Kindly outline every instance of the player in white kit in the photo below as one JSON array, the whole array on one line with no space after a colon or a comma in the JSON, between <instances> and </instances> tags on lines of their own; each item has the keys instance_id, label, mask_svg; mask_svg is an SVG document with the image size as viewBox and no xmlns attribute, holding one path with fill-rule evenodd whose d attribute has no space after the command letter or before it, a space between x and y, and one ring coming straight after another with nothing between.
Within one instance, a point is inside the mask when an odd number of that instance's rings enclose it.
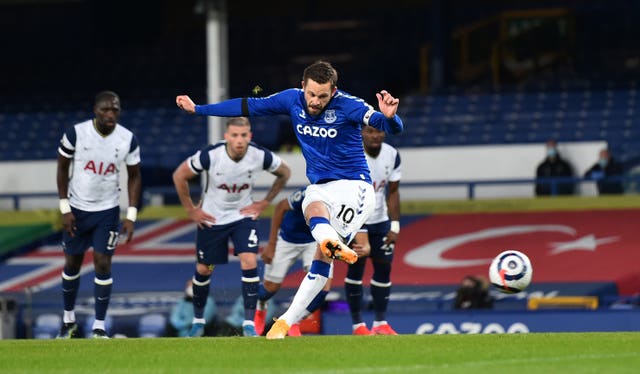
<instances>
[{"instance_id":1,"label":"player in white kit","mask_svg":"<svg viewBox=\"0 0 640 374\"><path fill-rule=\"evenodd\" d=\"M228 264L229 240L234 243L234 255L238 256L242 273L241 280L245 314L243 329L243 336L257 336L253 319L256 309L259 281L256 256L258 249L259 240L255 221L263 211L284 187L290 176L290 170L287 164L274 153L251 142L251 129L249 120L245 117L236 117L228 119L223 141L204 147L178 166L173 175L173 181L181 203L191 219L198 224L196 239L196 268L193 278L193 291L194 319L189 337L203 336L206 321L202 318L210 286L210 279L215 265ZM253 201L252 195L256 174L266 171L276 176L264 200ZM201 201L194 205L190 193L188 181L202 174L207 180Z\"/></svg>"},{"instance_id":2,"label":"player in white kit","mask_svg":"<svg viewBox=\"0 0 640 374\"><path fill-rule=\"evenodd\" d=\"M350 265L345 280L345 294L350 309L353 326L353 335L393 335L397 334L386 321L386 312L390 294L391 284L390 275L394 248L400 229L399 221L400 215L400 206L399 187L401 176L401 160L398 151L390 145L384 142L385 133L370 127L365 127L362 131L364 150L370 170L376 197L376 207L373 213L366 222L365 228L367 229L371 251L369 256L373 269L373 273L370 283L370 291L373 303L374 317L372 329L368 329L360 314L363 300L363 278L367 257L360 257L356 263Z\"/></svg>"},{"instance_id":3,"label":"player in white kit","mask_svg":"<svg viewBox=\"0 0 640 374\"><path fill-rule=\"evenodd\" d=\"M121 107L118 95L110 91L102 91L96 97L93 111L96 118L71 126L62 137L58 150L57 173L57 185L61 212L63 216L63 248L65 255L65 263L62 275L62 288L64 307L63 324L57 338L71 338L77 335L75 305L80 283L80 274L85 252L93 246L95 314L92 332L94 338L108 338L104 322L110 298L113 280L111 274L111 260L118 243L120 214L119 199L120 190L119 175L125 165L128 177L127 185L129 206L120 231L126 235L126 242L131 240L134 230L141 187L140 162L140 150L137 139L133 133L118 123Z\"/></svg>"}]
</instances>

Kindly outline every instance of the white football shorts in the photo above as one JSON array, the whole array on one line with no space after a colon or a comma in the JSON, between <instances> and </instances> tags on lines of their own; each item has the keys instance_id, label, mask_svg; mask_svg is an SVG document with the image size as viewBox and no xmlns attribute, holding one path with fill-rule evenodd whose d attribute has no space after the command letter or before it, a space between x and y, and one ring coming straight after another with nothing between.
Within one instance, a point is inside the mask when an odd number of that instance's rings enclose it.
<instances>
[{"instance_id":1,"label":"white football shorts","mask_svg":"<svg viewBox=\"0 0 640 374\"><path fill-rule=\"evenodd\" d=\"M324 203L329 210L331 225L347 244L352 240L356 232L361 228L373 211L375 207L375 193L372 185L364 181L354 180L339 180L321 184L312 184L307 187L302 206L304 212L310 203L316 201L320 201Z\"/></svg>"},{"instance_id":2,"label":"white football shorts","mask_svg":"<svg viewBox=\"0 0 640 374\"><path fill-rule=\"evenodd\" d=\"M308 272L317 249L317 242L301 243L292 243L278 237L275 254L271 264L265 264L264 280L281 284L289 270L297 260L301 259L304 272ZM332 278L333 270L331 266L329 277Z\"/></svg>"}]
</instances>

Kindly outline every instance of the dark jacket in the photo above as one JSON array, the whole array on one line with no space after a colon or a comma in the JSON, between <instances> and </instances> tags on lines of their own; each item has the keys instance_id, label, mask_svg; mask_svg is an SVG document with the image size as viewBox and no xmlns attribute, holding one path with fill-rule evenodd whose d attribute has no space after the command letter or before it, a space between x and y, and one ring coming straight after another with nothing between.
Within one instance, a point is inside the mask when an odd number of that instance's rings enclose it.
<instances>
[{"instance_id":1,"label":"dark jacket","mask_svg":"<svg viewBox=\"0 0 640 374\"><path fill-rule=\"evenodd\" d=\"M624 185L622 179L617 179L613 180L609 177L615 176L619 177L624 174L623 166L612 158L610 158L604 170L599 163L595 163L585 174L584 177L597 181L597 187L600 194L622 194L624 191Z\"/></svg>"},{"instance_id":2,"label":"dark jacket","mask_svg":"<svg viewBox=\"0 0 640 374\"><path fill-rule=\"evenodd\" d=\"M490 295L486 286L479 279L469 276L464 279L470 280L470 284L466 285L462 285L457 289L453 307L455 309L489 309L493 308L493 299Z\"/></svg>"},{"instance_id":3,"label":"dark jacket","mask_svg":"<svg viewBox=\"0 0 640 374\"><path fill-rule=\"evenodd\" d=\"M572 166L566 161L559 156L557 156L553 159L548 157L537 167L536 174L537 179L538 178L569 177L573 177L574 175ZM561 182L557 184L557 195L569 195L574 194L575 186L574 182ZM535 190L536 195L552 195L552 183L540 181L536 183Z\"/></svg>"}]
</instances>

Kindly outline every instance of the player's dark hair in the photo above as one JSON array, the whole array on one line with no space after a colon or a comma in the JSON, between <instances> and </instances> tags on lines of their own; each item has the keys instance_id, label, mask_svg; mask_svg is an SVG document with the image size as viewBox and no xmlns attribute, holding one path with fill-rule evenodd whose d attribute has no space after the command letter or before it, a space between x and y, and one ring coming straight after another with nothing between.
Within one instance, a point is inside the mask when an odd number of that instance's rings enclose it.
<instances>
[{"instance_id":1,"label":"player's dark hair","mask_svg":"<svg viewBox=\"0 0 640 374\"><path fill-rule=\"evenodd\" d=\"M107 90L103 91L102 91L97 94L95 100L95 104L97 104L105 100L110 100L115 99L119 102L120 100L119 95L112 91Z\"/></svg>"},{"instance_id":2,"label":"player's dark hair","mask_svg":"<svg viewBox=\"0 0 640 374\"><path fill-rule=\"evenodd\" d=\"M303 75L303 82L307 82L308 78L320 84L330 83L332 89L337 86L338 78L338 73L329 62L319 60L310 65L304 70Z\"/></svg>"}]
</instances>

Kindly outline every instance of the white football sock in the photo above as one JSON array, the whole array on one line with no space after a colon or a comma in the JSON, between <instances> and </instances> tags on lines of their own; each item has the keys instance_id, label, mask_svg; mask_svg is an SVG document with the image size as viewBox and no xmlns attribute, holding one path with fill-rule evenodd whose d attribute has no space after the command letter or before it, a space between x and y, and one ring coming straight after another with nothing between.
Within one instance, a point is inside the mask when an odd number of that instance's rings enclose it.
<instances>
[{"instance_id":1,"label":"white football sock","mask_svg":"<svg viewBox=\"0 0 640 374\"><path fill-rule=\"evenodd\" d=\"M298 289L290 306L284 314L279 318L284 320L289 326L300 321L307 312L306 308L320 291L323 289L327 281L327 277L314 273L307 273Z\"/></svg>"},{"instance_id":2,"label":"white football sock","mask_svg":"<svg viewBox=\"0 0 640 374\"><path fill-rule=\"evenodd\" d=\"M64 310L63 313L63 322L66 323L75 323L76 321L75 311L74 310L68 311Z\"/></svg>"},{"instance_id":3,"label":"white football sock","mask_svg":"<svg viewBox=\"0 0 640 374\"><path fill-rule=\"evenodd\" d=\"M326 239L339 240L340 237L332 226L326 223L320 223L316 224L311 233L314 238L318 243L322 243L322 241Z\"/></svg>"},{"instance_id":4,"label":"white football sock","mask_svg":"<svg viewBox=\"0 0 640 374\"><path fill-rule=\"evenodd\" d=\"M385 320L386 321L374 321L373 323L373 327L376 327L387 324L389 323Z\"/></svg>"},{"instance_id":5,"label":"white football sock","mask_svg":"<svg viewBox=\"0 0 640 374\"><path fill-rule=\"evenodd\" d=\"M352 330L354 331L358 328L362 326L366 327L366 323L362 322L361 323L355 324L352 325Z\"/></svg>"},{"instance_id":6,"label":"white football sock","mask_svg":"<svg viewBox=\"0 0 640 374\"><path fill-rule=\"evenodd\" d=\"M105 327L105 321L103 320L95 320L92 327L93 330L98 329L102 330L106 330Z\"/></svg>"}]
</instances>

